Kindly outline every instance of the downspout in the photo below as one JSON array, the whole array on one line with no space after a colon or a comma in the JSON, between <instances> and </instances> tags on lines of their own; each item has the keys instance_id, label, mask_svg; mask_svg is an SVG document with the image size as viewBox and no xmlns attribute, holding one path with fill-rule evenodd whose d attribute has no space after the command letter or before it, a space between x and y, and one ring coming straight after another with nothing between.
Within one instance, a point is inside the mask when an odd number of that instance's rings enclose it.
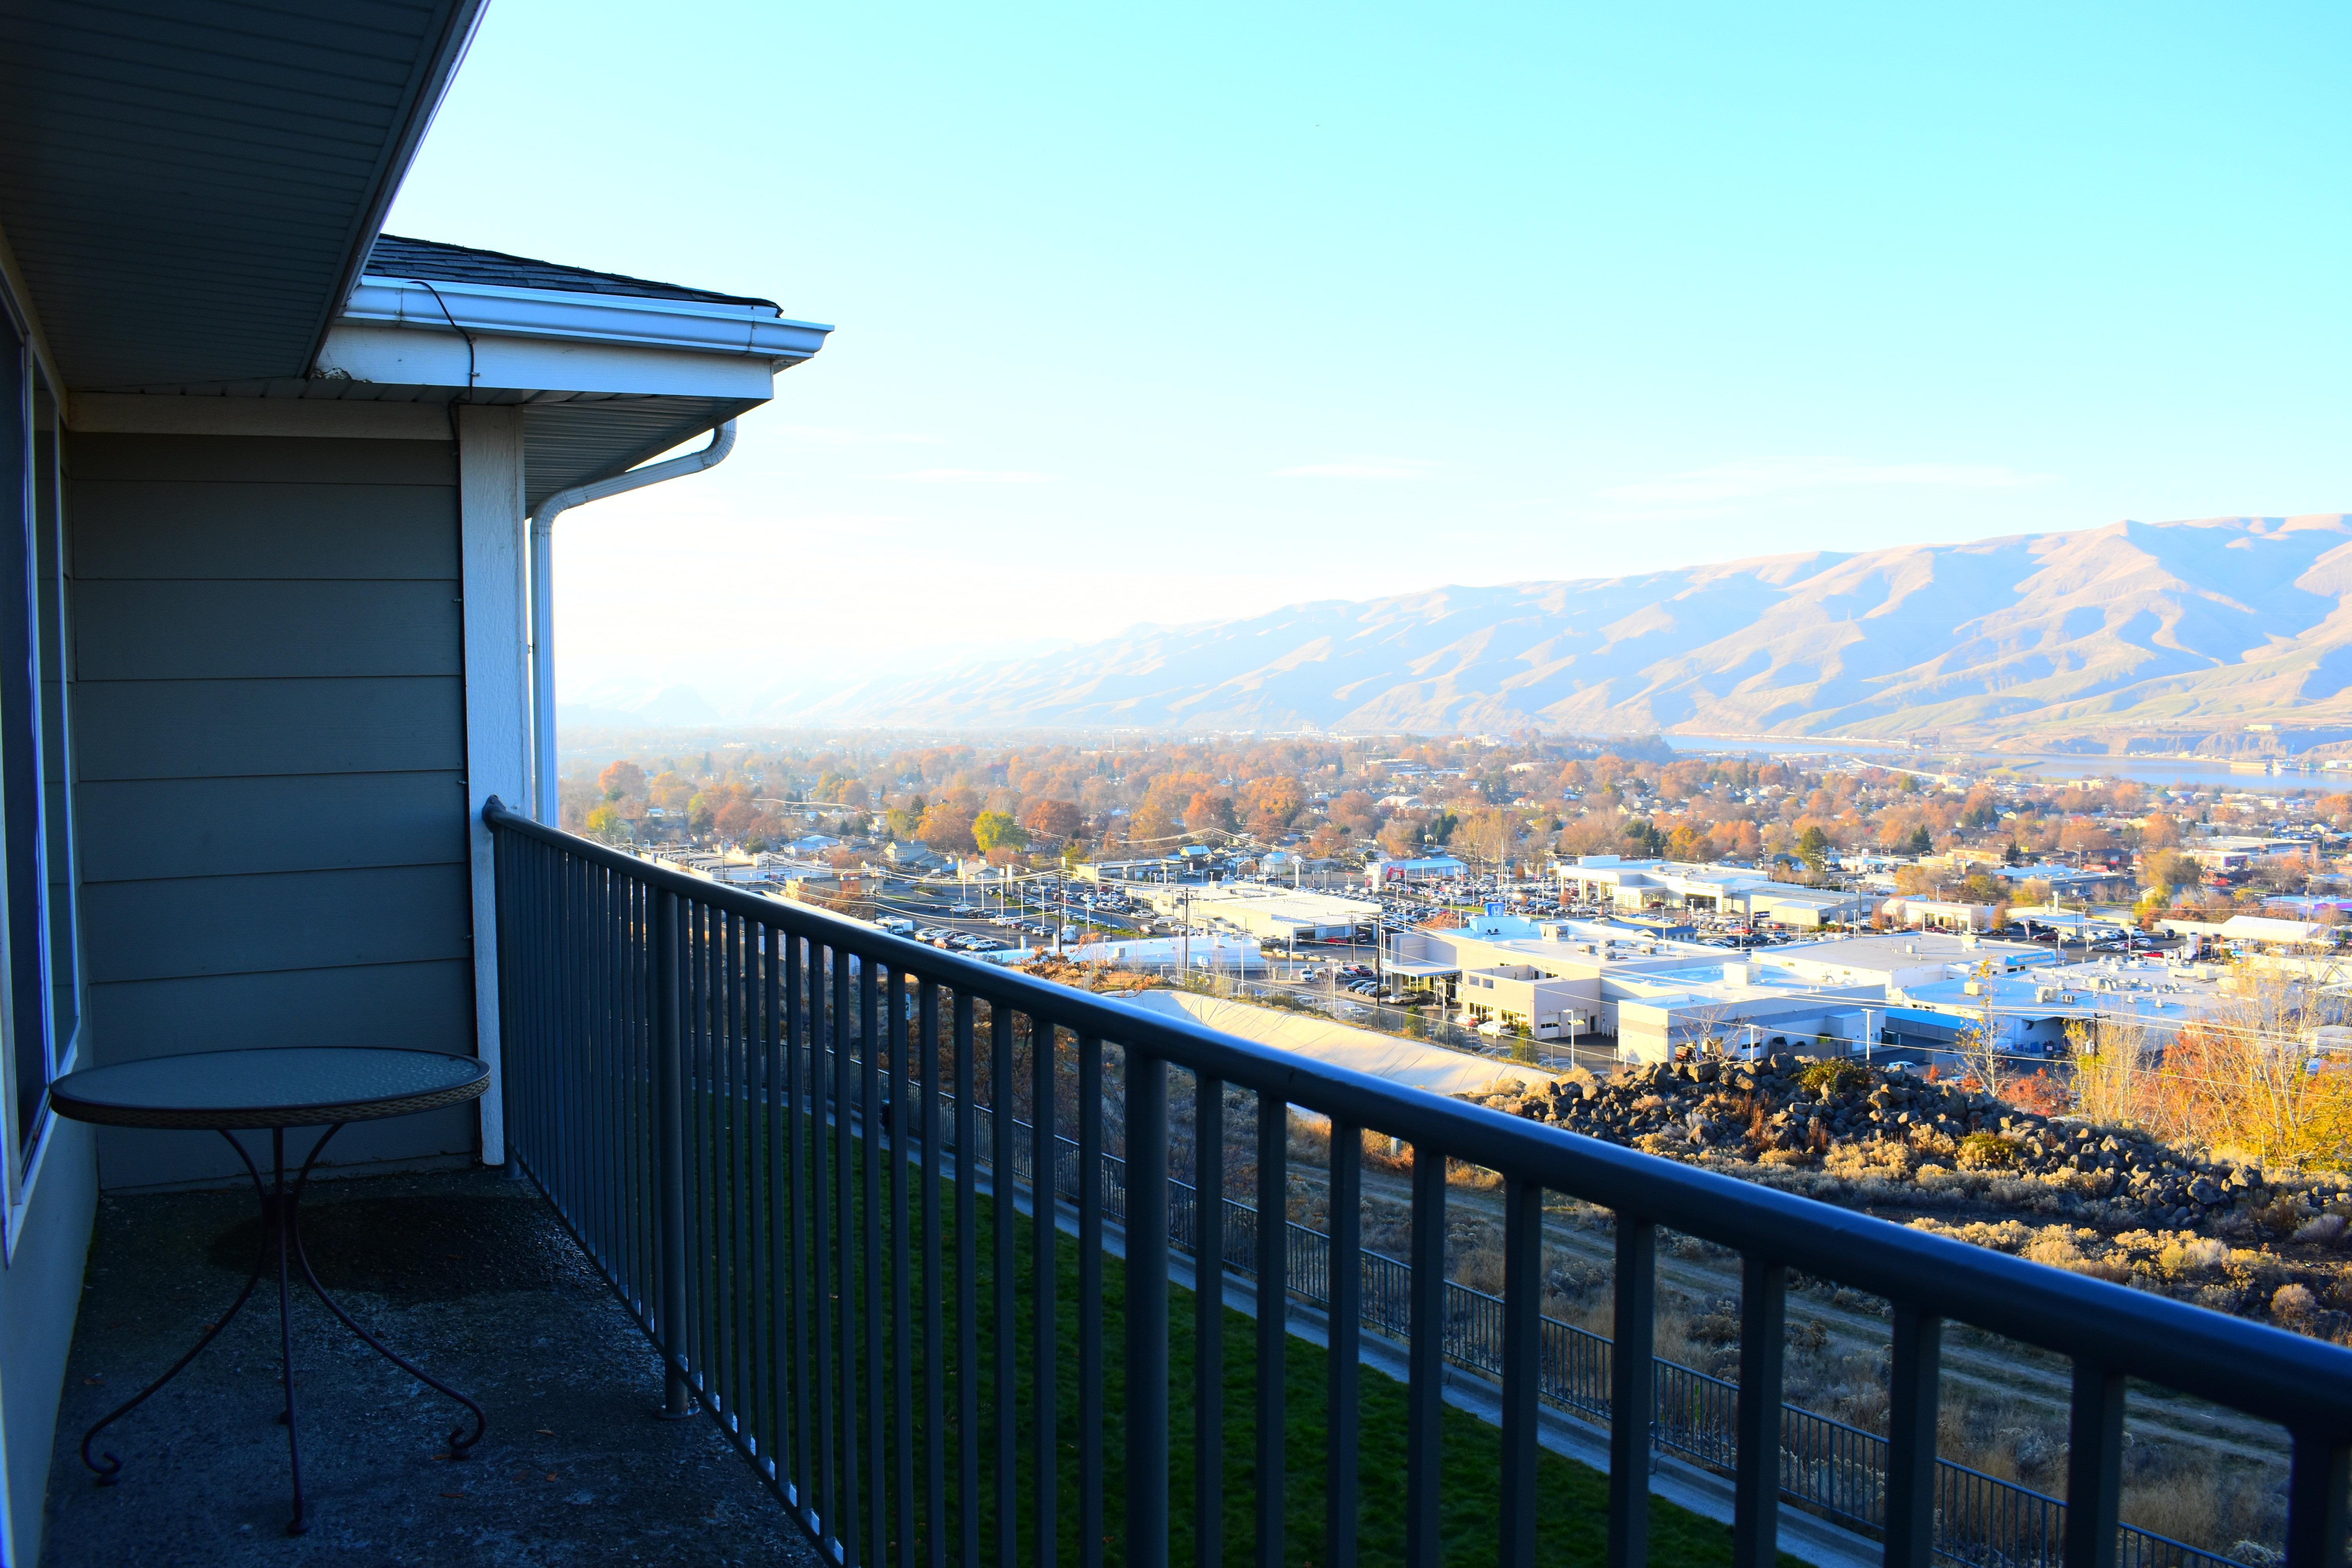
<instances>
[{"instance_id":1,"label":"downspout","mask_svg":"<svg viewBox=\"0 0 2352 1568\"><path fill-rule=\"evenodd\" d=\"M727 458L736 441L736 421L730 419L713 431L709 446L686 456L627 471L603 480L558 491L543 500L530 516L529 616L530 633L533 815L543 826L560 826L557 789L553 648L551 534L557 517L572 508L710 468Z\"/></svg>"}]
</instances>

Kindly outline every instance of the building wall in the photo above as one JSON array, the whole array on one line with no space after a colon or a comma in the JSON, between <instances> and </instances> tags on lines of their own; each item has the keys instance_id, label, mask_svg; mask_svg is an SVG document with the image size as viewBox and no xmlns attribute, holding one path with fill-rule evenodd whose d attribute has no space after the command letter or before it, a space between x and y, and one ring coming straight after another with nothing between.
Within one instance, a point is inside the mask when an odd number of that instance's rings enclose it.
<instances>
[{"instance_id":1,"label":"building wall","mask_svg":"<svg viewBox=\"0 0 2352 1568\"><path fill-rule=\"evenodd\" d=\"M335 1044L474 1050L458 490L454 446L446 441L78 434L67 449L80 866L91 1045L96 1064L234 1047ZM237 1168L216 1135L104 1131L100 1139L100 1183L112 1189L227 1177ZM330 1163L354 1164L471 1154L477 1137L470 1109L348 1128Z\"/></svg>"},{"instance_id":2,"label":"building wall","mask_svg":"<svg viewBox=\"0 0 2352 1568\"><path fill-rule=\"evenodd\" d=\"M75 1324L97 1196L91 1127L57 1118L51 1121L38 1171L19 1219L18 1239L0 1278L0 1410L5 1419L5 1537L0 1539L0 1562L27 1565L39 1560L55 1429L66 1363Z\"/></svg>"}]
</instances>

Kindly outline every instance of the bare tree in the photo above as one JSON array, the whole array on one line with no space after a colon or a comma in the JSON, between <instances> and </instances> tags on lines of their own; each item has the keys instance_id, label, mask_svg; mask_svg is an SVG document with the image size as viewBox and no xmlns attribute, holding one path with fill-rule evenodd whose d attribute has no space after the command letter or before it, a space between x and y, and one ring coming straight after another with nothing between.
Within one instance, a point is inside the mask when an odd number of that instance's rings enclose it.
<instances>
[{"instance_id":1,"label":"bare tree","mask_svg":"<svg viewBox=\"0 0 2352 1568\"><path fill-rule=\"evenodd\" d=\"M1999 1098L2010 1077L2007 1044L1995 1010L1995 994L1990 960L1978 963L1972 974L1980 999L1977 1020L1955 1038L1955 1047L1967 1071L1982 1092Z\"/></svg>"}]
</instances>

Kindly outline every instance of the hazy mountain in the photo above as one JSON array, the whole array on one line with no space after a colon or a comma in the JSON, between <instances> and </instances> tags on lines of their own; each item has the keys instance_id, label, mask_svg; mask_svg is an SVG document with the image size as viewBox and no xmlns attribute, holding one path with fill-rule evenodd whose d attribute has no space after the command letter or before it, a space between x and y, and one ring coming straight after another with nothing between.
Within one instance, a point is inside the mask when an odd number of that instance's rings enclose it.
<instances>
[{"instance_id":1,"label":"hazy mountain","mask_svg":"<svg viewBox=\"0 0 2352 1568\"><path fill-rule=\"evenodd\" d=\"M692 687L682 685L638 688L610 682L585 689L576 700L558 688L558 719L562 725L623 727L693 727L715 724L723 718L719 710Z\"/></svg>"},{"instance_id":2,"label":"hazy mountain","mask_svg":"<svg viewBox=\"0 0 2352 1568\"><path fill-rule=\"evenodd\" d=\"M769 707L770 719L949 727L1112 726L1393 731L1502 730L1525 725L1580 732L2024 736L2044 741L2097 732L2208 731L2259 721L2315 726L2352 721L2352 518L2340 514L2145 524L1853 553L1794 554L1614 578L1447 588L1364 602L1317 601L1244 619L1139 630L1099 643L912 679L887 678Z\"/></svg>"}]
</instances>

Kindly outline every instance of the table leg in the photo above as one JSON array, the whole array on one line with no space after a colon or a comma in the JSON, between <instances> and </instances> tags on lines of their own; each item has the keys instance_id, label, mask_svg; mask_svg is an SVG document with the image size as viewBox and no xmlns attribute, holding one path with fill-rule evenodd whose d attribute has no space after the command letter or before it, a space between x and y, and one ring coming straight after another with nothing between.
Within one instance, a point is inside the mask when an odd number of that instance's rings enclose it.
<instances>
[{"instance_id":1,"label":"table leg","mask_svg":"<svg viewBox=\"0 0 2352 1568\"><path fill-rule=\"evenodd\" d=\"M80 1456L100 1487L113 1485L123 1467L121 1458L110 1451L92 1458L91 1447L99 1433L163 1388L214 1342L244 1306L260 1280L268 1255L270 1204L268 1195L249 1156L235 1138L225 1131L221 1134L239 1154L248 1172L261 1206L265 1226L253 1267L232 1304L164 1373L89 1427L80 1444Z\"/></svg>"},{"instance_id":2,"label":"table leg","mask_svg":"<svg viewBox=\"0 0 2352 1568\"><path fill-rule=\"evenodd\" d=\"M294 1198L285 1184L283 1129L272 1129L274 1172L269 1228L276 1241L284 1405L281 1418L288 1433L292 1493L292 1512L285 1530L289 1535L301 1535L309 1530L303 1494L290 1325L289 1240L293 1227ZM306 1178L311 1163L306 1161L301 1172Z\"/></svg>"},{"instance_id":3,"label":"table leg","mask_svg":"<svg viewBox=\"0 0 2352 1568\"><path fill-rule=\"evenodd\" d=\"M286 1175L283 1129L272 1129L273 1175L266 1185L251 1156L229 1131L220 1132L244 1163L255 1190L263 1223L261 1242L248 1278L227 1310L162 1376L92 1426L82 1439L80 1456L101 1486L113 1484L124 1465L111 1451L92 1456L92 1446L99 1433L160 1391L211 1344L254 1294L275 1247L279 1302L282 1407L277 1419L287 1427L293 1507L286 1529L289 1535L304 1534L309 1528L302 1483L294 1367L291 1351L291 1294L296 1271L342 1325L368 1346L422 1383L462 1405L473 1416L470 1434L461 1426L449 1434L450 1458L462 1460L485 1435L488 1418L478 1404L403 1358L362 1327L320 1283L304 1249L299 1229L299 1205L313 1166L341 1124L336 1124L316 1142L289 1187Z\"/></svg>"},{"instance_id":4,"label":"table leg","mask_svg":"<svg viewBox=\"0 0 2352 1568\"><path fill-rule=\"evenodd\" d=\"M472 1431L468 1435L462 1425L449 1434L449 1458L462 1461L485 1434L488 1417L477 1402L429 1374L392 1350L357 1322L320 1283L304 1250L299 1226L299 1205L312 1163L341 1124L335 1125L321 1138L301 1170L287 1209L287 1235L290 1239L293 1257L313 1292L348 1331L388 1361L429 1387L463 1405L473 1415Z\"/></svg>"}]
</instances>

